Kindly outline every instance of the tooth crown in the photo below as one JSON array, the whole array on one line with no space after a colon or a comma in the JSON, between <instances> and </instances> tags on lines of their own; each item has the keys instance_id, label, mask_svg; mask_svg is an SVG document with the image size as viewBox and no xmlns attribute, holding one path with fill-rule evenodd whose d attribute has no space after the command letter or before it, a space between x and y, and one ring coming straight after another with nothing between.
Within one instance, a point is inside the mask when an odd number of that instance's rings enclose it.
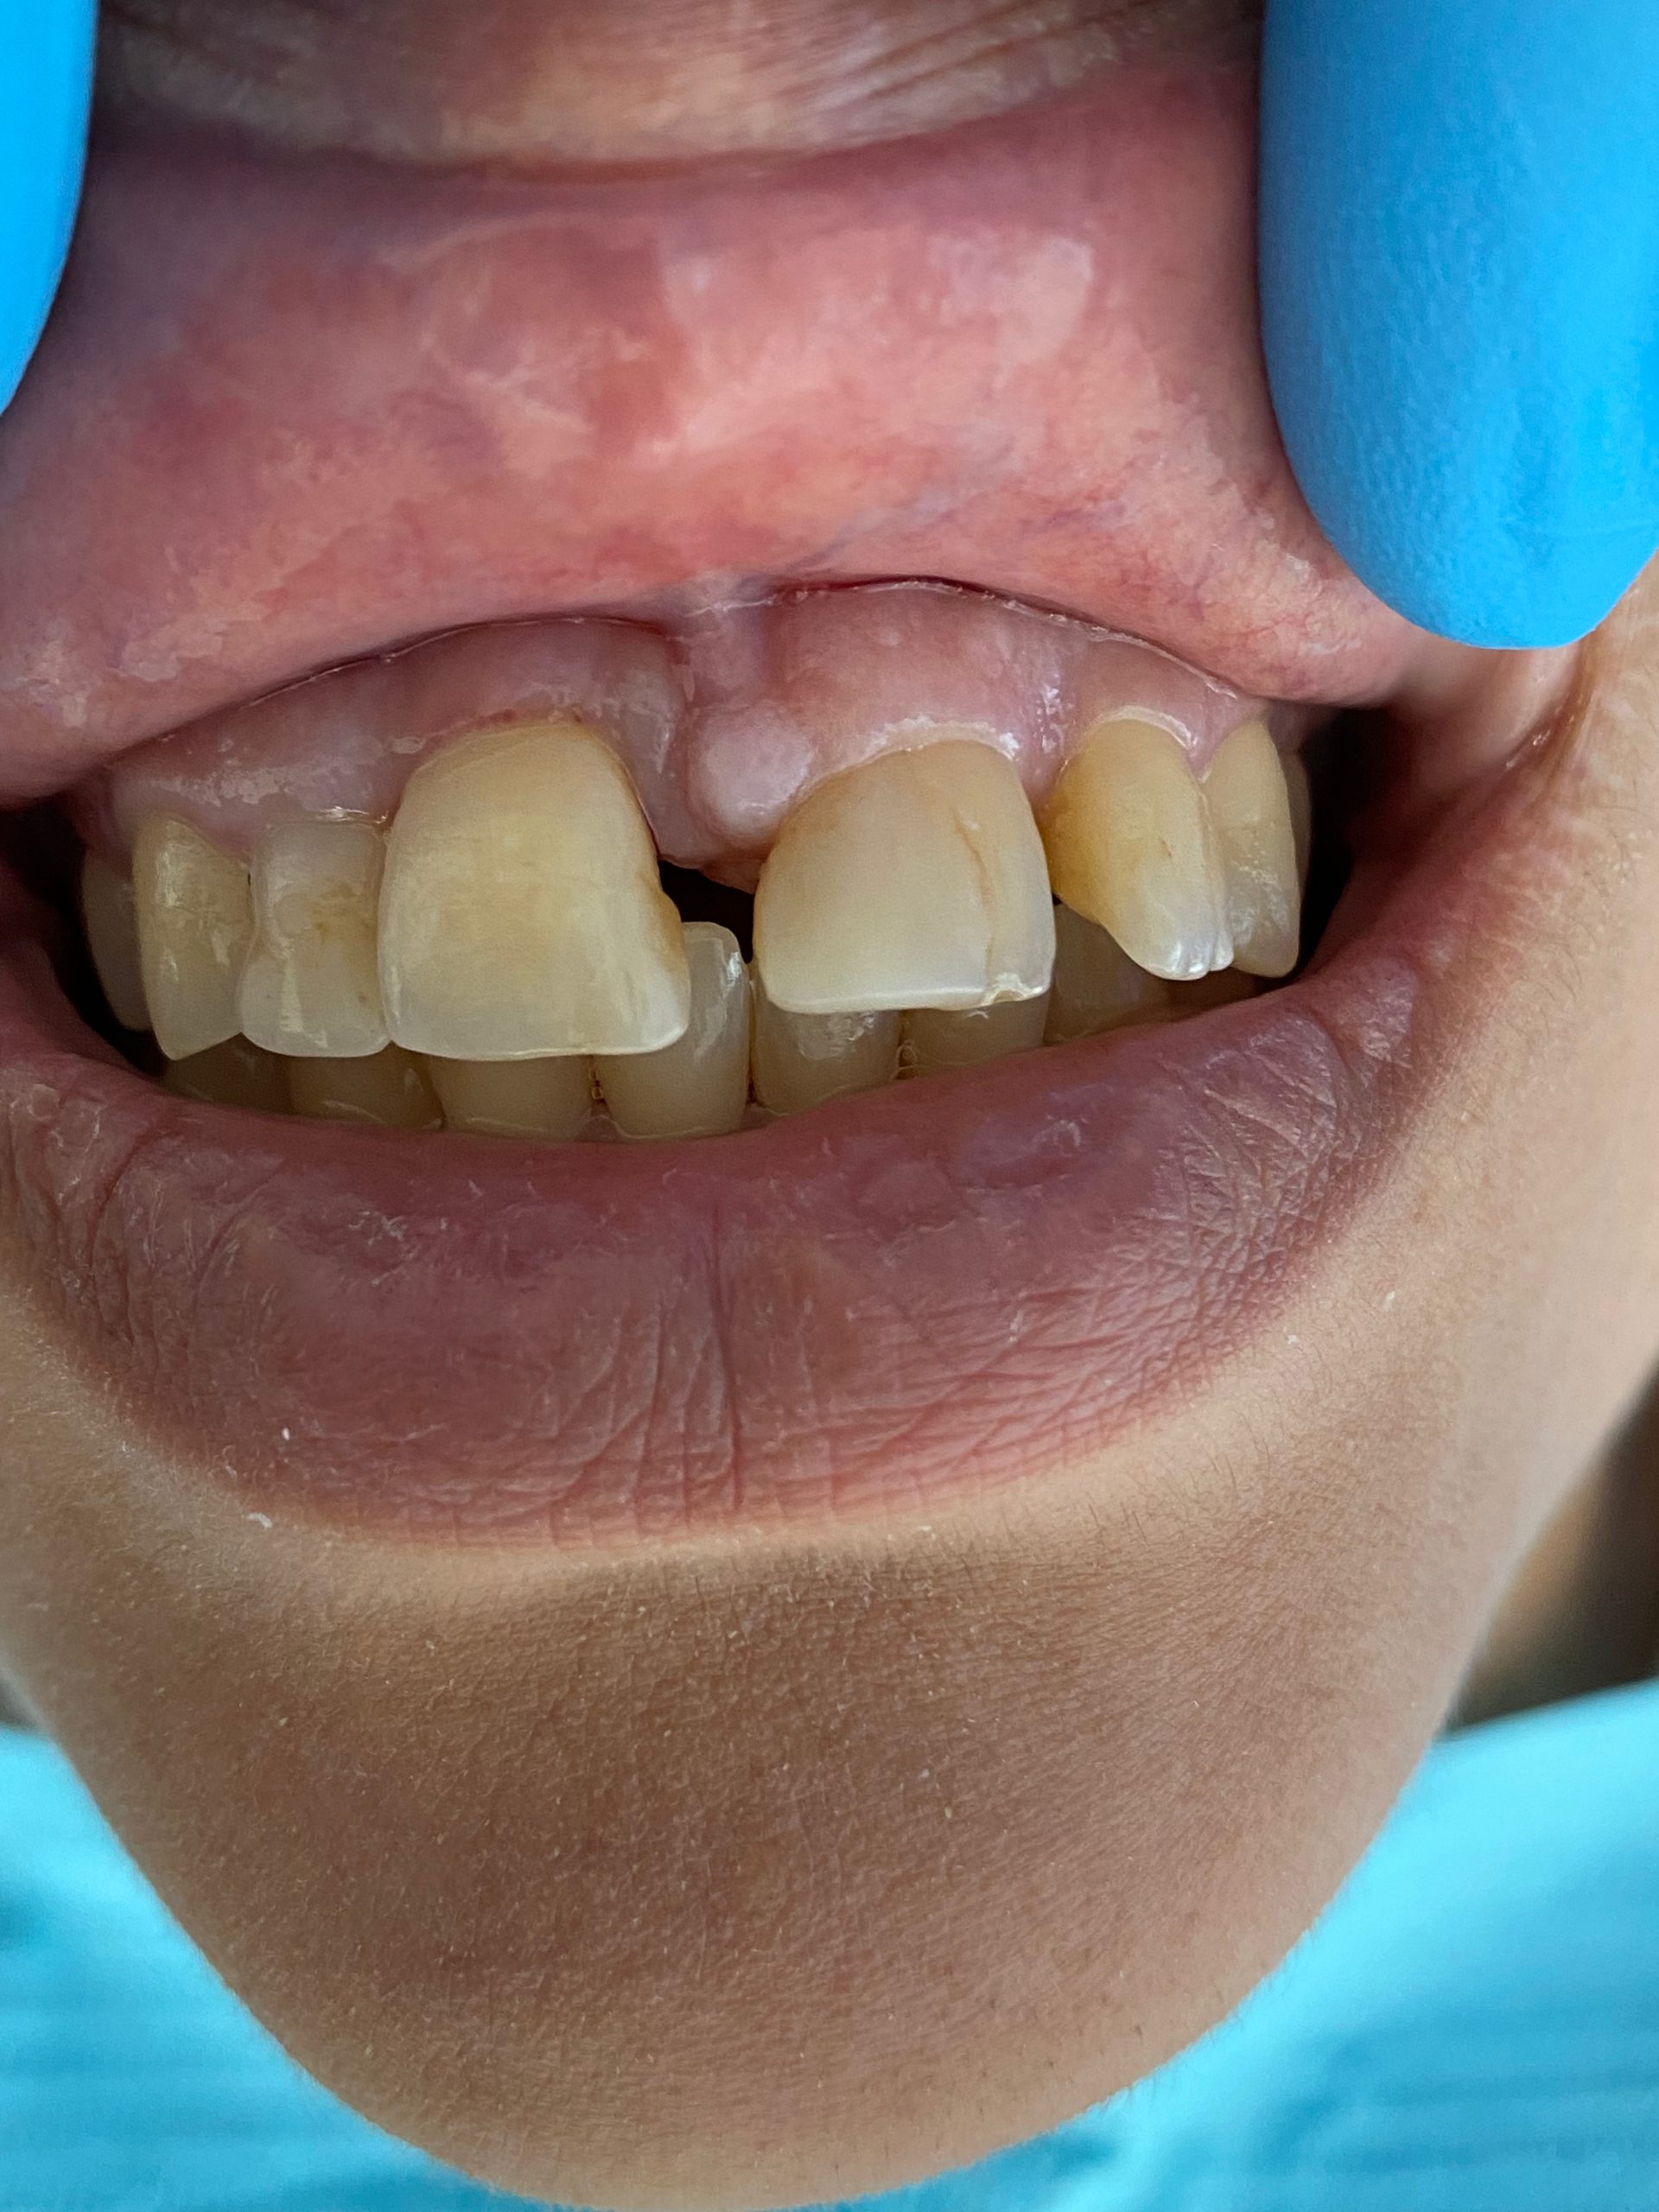
<instances>
[{"instance_id":1,"label":"tooth crown","mask_svg":"<svg viewBox=\"0 0 1659 2212\"><path fill-rule=\"evenodd\" d=\"M677 912L661 888L652 837L626 774L607 745L581 725L569 721L485 733L452 746L414 774L391 833L380 908L379 968L391 1037L408 1049L463 1059L509 1059L588 1052L621 1054L659 1051L682 1035L689 1020L690 984Z\"/></svg>"},{"instance_id":2,"label":"tooth crown","mask_svg":"<svg viewBox=\"0 0 1659 2212\"><path fill-rule=\"evenodd\" d=\"M685 924L683 933L690 982L690 1014L685 1033L659 1053L599 1058L595 1065L601 1088L617 1128L629 1138L687 1138L730 1133L741 1126L748 1103L753 1026L751 984L737 940L731 931L714 923Z\"/></svg>"},{"instance_id":3,"label":"tooth crown","mask_svg":"<svg viewBox=\"0 0 1659 2212\"><path fill-rule=\"evenodd\" d=\"M1221 747L1204 781L1204 793L1223 858L1234 965L1247 975L1281 977L1296 966L1300 937L1300 861L1291 796L1277 748L1266 726L1258 721L1236 730Z\"/></svg>"},{"instance_id":4,"label":"tooth crown","mask_svg":"<svg viewBox=\"0 0 1659 2212\"><path fill-rule=\"evenodd\" d=\"M378 830L367 823L302 818L276 825L264 835L253 856L252 882L257 936L238 990L241 1032L251 1040L276 1053L363 1058L381 1052L390 1041L377 970L377 917L385 846Z\"/></svg>"},{"instance_id":5,"label":"tooth crown","mask_svg":"<svg viewBox=\"0 0 1659 2212\"><path fill-rule=\"evenodd\" d=\"M977 741L943 739L911 751L889 753L820 784L790 817L765 867L757 893L754 931L757 961L772 1007L795 1014L832 1014L924 1007L963 1009L1037 996L1048 988L1053 957L1052 907L1040 840L1016 772L1001 755Z\"/></svg>"},{"instance_id":6,"label":"tooth crown","mask_svg":"<svg viewBox=\"0 0 1659 2212\"><path fill-rule=\"evenodd\" d=\"M142 823L134 845L134 879L143 985L150 1020L162 1051L170 1060L186 1058L226 1041L238 1033L238 986L253 937L253 907L248 870L188 823L175 817L155 817Z\"/></svg>"}]
</instances>

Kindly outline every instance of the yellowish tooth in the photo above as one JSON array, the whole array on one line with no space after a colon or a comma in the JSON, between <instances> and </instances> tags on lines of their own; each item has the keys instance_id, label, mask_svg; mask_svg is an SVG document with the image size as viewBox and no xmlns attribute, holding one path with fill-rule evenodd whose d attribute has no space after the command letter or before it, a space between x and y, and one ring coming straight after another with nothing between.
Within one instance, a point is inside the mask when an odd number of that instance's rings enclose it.
<instances>
[{"instance_id":1,"label":"yellowish tooth","mask_svg":"<svg viewBox=\"0 0 1659 2212\"><path fill-rule=\"evenodd\" d=\"M1047 1044L1057 1045L1166 1017L1173 987L1133 962L1105 929L1062 905L1056 910L1057 957L1046 1035Z\"/></svg>"},{"instance_id":2,"label":"yellowish tooth","mask_svg":"<svg viewBox=\"0 0 1659 2212\"><path fill-rule=\"evenodd\" d=\"M288 1062L289 1094L293 1110L302 1117L358 1123L401 1130L437 1130L443 1127L443 1113L431 1079L419 1059L395 1045L367 1058L292 1058Z\"/></svg>"},{"instance_id":3,"label":"yellowish tooth","mask_svg":"<svg viewBox=\"0 0 1659 2212\"><path fill-rule=\"evenodd\" d=\"M496 1136L561 1141L574 1139L587 1121L594 1105L591 1062L583 1058L566 1056L521 1061L466 1061L430 1058L426 1065L449 1129Z\"/></svg>"},{"instance_id":4,"label":"yellowish tooth","mask_svg":"<svg viewBox=\"0 0 1659 2212\"><path fill-rule=\"evenodd\" d=\"M555 1055L657 1052L682 1036L689 1020L690 984L678 915L662 889L650 832L626 772L607 744L581 724L567 721L482 733L448 747L412 776L390 836L379 918L379 968L391 1036L410 1050L465 1060L513 1060Z\"/></svg>"},{"instance_id":5,"label":"yellowish tooth","mask_svg":"<svg viewBox=\"0 0 1659 2212\"><path fill-rule=\"evenodd\" d=\"M713 923L694 922L683 927L691 988L690 1024L683 1038L657 1054L601 1058L596 1065L600 1086L618 1129L632 1138L687 1138L729 1133L741 1128L748 1103L752 1033L752 989L737 939L728 930Z\"/></svg>"},{"instance_id":6,"label":"yellowish tooth","mask_svg":"<svg viewBox=\"0 0 1659 2212\"><path fill-rule=\"evenodd\" d=\"M238 1035L199 1054L168 1065L162 1077L165 1089L181 1098L271 1114L287 1115L291 1111L287 1063Z\"/></svg>"},{"instance_id":7,"label":"yellowish tooth","mask_svg":"<svg viewBox=\"0 0 1659 2212\"><path fill-rule=\"evenodd\" d=\"M1254 997L1261 988L1255 977L1236 968L1216 972L1195 983L1169 986L1170 1013L1179 1020Z\"/></svg>"},{"instance_id":8,"label":"yellowish tooth","mask_svg":"<svg viewBox=\"0 0 1659 2212\"><path fill-rule=\"evenodd\" d=\"M964 1011L914 1010L906 1016L903 1057L910 1071L918 1076L945 1072L1038 1049L1044 1044L1052 995L1046 993L1035 998Z\"/></svg>"},{"instance_id":9,"label":"yellowish tooth","mask_svg":"<svg viewBox=\"0 0 1659 2212\"><path fill-rule=\"evenodd\" d=\"M1291 798L1279 752L1265 724L1257 721L1234 732L1220 747L1205 779L1204 791L1225 871L1228 921L1233 941L1233 967L1249 975L1277 978L1291 972L1300 954L1300 887Z\"/></svg>"},{"instance_id":10,"label":"yellowish tooth","mask_svg":"<svg viewBox=\"0 0 1659 2212\"><path fill-rule=\"evenodd\" d=\"M801 1014L837 1014L921 1007L961 1009L1038 996L1048 988L1053 957L1052 910L1040 840L1016 772L1002 755L973 740L947 739L880 758L836 775L814 789L790 817L760 877L754 920L756 963L774 1008Z\"/></svg>"},{"instance_id":11,"label":"yellowish tooth","mask_svg":"<svg viewBox=\"0 0 1659 2212\"><path fill-rule=\"evenodd\" d=\"M800 1015L773 1006L758 974L754 977L753 1070L755 1095L760 1105L780 1116L803 1111L835 1097L886 1085L898 1075L903 1016L893 1011Z\"/></svg>"},{"instance_id":12,"label":"yellowish tooth","mask_svg":"<svg viewBox=\"0 0 1659 2212\"><path fill-rule=\"evenodd\" d=\"M117 1021L128 1030L143 1031L150 1027L138 940L136 898L130 873L118 870L91 850L83 862L80 892L82 917L89 950L105 998Z\"/></svg>"},{"instance_id":13,"label":"yellowish tooth","mask_svg":"<svg viewBox=\"0 0 1659 2212\"><path fill-rule=\"evenodd\" d=\"M239 1030L236 994L253 935L252 899L247 868L188 823L174 817L148 817L139 826L134 849L134 885L143 977L150 1023L162 1052L169 1059L185 1059L226 1040Z\"/></svg>"},{"instance_id":14,"label":"yellowish tooth","mask_svg":"<svg viewBox=\"0 0 1659 2212\"><path fill-rule=\"evenodd\" d=\"M364 822L300 818L275 824L260 839L251 860L256 937L239 987L238 1010L242 1033L272 1052L327 1058L365 1058L383 1051L390 1040L378 981L375 930L385 848L378 830Z\"/></svg>"},{"instance_id":15,"label":"yellowish tooth","mask_svg":"<svg viewBox=\"0 0 1659 2212\"><path fill-rule=\"evenodd\" d=\"M1299 889L1305 896L1308 877L1313 829L1313 810L1310 783L1305 761L1300 753L1283 757L1282 765L1286 779L1295 850Z\"/></svg>"},{"instance_id":16,"label":"yellowish tooth","mask_svg":"<svg viewBox=\"0 0 1659 2212\"><path fill-rule=\"evenodd\" d=\"M1224 864L1202 787L1191 772L1184 747L1168 731L1144 721L1120 717L1096 723L1063 770L1041 818L1053 892L1071 909L1107 929L1138 965L1168 980L1193 980L1232 960Z\"/></svg>"}]
</instances>

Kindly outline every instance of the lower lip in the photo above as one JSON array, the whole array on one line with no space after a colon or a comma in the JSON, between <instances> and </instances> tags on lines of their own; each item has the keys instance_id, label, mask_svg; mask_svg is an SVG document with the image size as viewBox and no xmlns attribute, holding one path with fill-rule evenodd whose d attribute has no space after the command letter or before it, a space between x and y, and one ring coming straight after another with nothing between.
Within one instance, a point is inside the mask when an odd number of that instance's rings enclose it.
<instances>
[{"instance_id":1,"label":"lower lip","mask_svg":"<svg viewBox=\"0 0 1659 2212\"><path fill-rule=\"evenodd\" d=\"M765 1130L693 1146L530 1147L248 1118L178 1101L136 1076L81 1029L59 993L19 887L0 899L0 1095L11 1135L0 1160L13 1248L141 1424L258 1511L410 1535L603 1546L922 1507L1072 1464L1203 1382L1266 1326L1351 1215L1422 1098L1439 999L1478 988L1483 864L1505 806L1500 788L1450 856L1423 854L1363 938L1292 988L1180 1026L1106 1038L856 1098Z\"/></svg>"}]
</instances>

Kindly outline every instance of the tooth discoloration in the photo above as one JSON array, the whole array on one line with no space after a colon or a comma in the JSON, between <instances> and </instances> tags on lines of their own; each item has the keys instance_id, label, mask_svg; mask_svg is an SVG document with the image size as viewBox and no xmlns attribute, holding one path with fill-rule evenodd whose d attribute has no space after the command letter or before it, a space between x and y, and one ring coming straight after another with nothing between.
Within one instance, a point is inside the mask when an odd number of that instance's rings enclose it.
<instances>
[{"instance_id":1,"label":"tooth discoloration","mask_svg":"<svg viewBox=\"0 0 1659 2212\"><path fill-rule=\"evenodd\" d=\"M83 861L80 888L80 908L88 949L106 1000L117 1021L130 1031L141 1032L149 1028L149 1014L144 989L134 887L130 874L116 868L91 850Z\"/></svg>"},{"instance_id":2,"label":"tooth discoloration","mask_svg":"<svg viewBox=\"0 0 1659 2212\"><path fill-rule=\"evenodd\" d=\"M1056 912L1057 957L1046 1030L1046 1042L1057 1045L1141 1023L1163 1020L1168 1015L1172 987L1134 962L1105 929L1062 905Z\"/></svg>"},{"instance_id":3,"label":"tooth discoloration","mask_svg":"<svg viewBox=\"0 0 1659 2212\"><path fill-rule=\"evenodd\" d=\"M599 1084L616 1127L629 1138L688 1138L732 1133L741 1126L748 1103L753 1023L751 984L737 940L731 931L711 922L684 925L683 938L690 980L690 1017L684 1036L659 1053L603 1058L596 1064Z\"/></svg>"},{"instance_id":4,"label":"tooth discoloration","mask_svg":"<svg viewBox=\"0 0 1659 2212\"><path fill-rule=\"evenodd\" d=\"M291 1112L288 1065L284 1060L238 1036L192 1057L168 1064L163 1077L164 1086L173 1095L195 1102L283 1116Z\"/></svg>"},{"instance_id":5,"label":"tooth discoloration","mask_svg":"<svg viewBox=\"0 0 1659 2212\"><path fill-rule=\"evenodd\" d=\"M177 817L152 817L141 824L135 843L133 879L143 984L150 1022L162 1052L171 1060L183 1060L224 1042L238 1033L238 988L253 936L253 907L248 869L190 825Z\"/></svg>"},{"instance_id":6,"label":"tooth discoloration","mask_svg":"<svg viewBox=\"0 0 1659 2212\"><path fill-rule=\"evenodd\" d=\"M661 888L652 837L626 774L608 746L578 722L563 721L481 734L448 747L410 779L390 837L379 923L379 974L391 1035L408 1049L460 1059L518 1059L551 1055L659 1052L685 1032L690 990L678 915Z\"/></svg>"},{"instance_id":7,"label":"tooth discoloration","mask_svg":"<svg viewBox=\"0 0 1659 2212\"><path fill-rule=\"evenodd\" d=\"M383 839L372 824L300 818L273 826L261 839L251 861L256 938L239 986L238 1011L243 1034L273 1052L334 1058L365 1058L383 1051L390 1040L379 985L377 954L377 918L385 853Z\"/></svg>"},{"instance_id":8,"label":"tooth discoloration","mask_svg":"<svg viewBox=\"0 0 1659 2212\"><path fill-rule=\"evenodd\" d=\"M762 871L755 907L755 958L774 1008L823 1015L927 1007L958 1010L1039 995L1048 988L1053 959L1052 908L1040 841L1016 772L1001 754L975 740L944 739L911 751L891 753L822 783L790 817Z\"/></svg>"},{"instance_id":9,"label":"tooth discoloration","mask_svg":"<svg viewBox=\"0 0 1659 2212\"><path fill-rule=\"evenodd\" d=\"M370 1058L293 1058L288 1061L289 1096L293 1110L302 1117L411 1131L435 1131L444 1127L442 1106L424 1065L412 1054L393 1045Z\"/></svg>"},{"instance_id":10,"label":"tooth discoloration","mask_svg":"<svg viewBox=\"0 0 1659 2212\"><path fill-rule=\"evenodd\" d=\"M903 1016L892 1011L800 1015L773 1006L758 974L754 977L753 1071L755 1096L761 1106L779 1116L803 1111L836 1097L882 1086L894 1079L899 1071Z\"/></svg>"}]
</instances>

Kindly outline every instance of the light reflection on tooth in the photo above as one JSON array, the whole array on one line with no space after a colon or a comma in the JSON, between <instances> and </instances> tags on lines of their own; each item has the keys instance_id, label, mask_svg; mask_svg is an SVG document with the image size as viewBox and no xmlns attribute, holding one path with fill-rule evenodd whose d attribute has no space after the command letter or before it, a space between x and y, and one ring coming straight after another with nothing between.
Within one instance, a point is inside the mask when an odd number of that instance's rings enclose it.
<instances>
[{"instance_id":1,"label":"light reflection on tooth","mask_svg":"<svg viewBox=\"0 0 1659 2212\"><path fill-rule=\"evenodd\" d=\"M135 892L130 874L116 868L94 852L86 853L83 865L80 890L82 915L88 948L105 998L117 1021L128 1030L144 1031L150 1026L139 947Z\"/></svg>"},{"instance_id":2,"label":"light reflection on tooth","mask_svg":"<svg viewBox=\"0 0 1659 2212\"><path fill-rule=\"evenodd\" d=\"M389 1040L378 979L375 928L385 850L379 832L368 823L301 817L275 824L262 836L251 859L256 938L240 982L238 1005L242 1033L273 1052L331 1058L365 1058L384 1050Z\"/></svg>"},{"instance_id":3,"label":"light reflection on tooth","mask_svg":"<svg viewBox=\"0 0 1659 2212\"><path fill-rule=\"evenodd\" d=\"M758 973L754 976L753 1070L755 1095L760 1105L780 1116L803 1111L834 1097L886 1085L897 1076L903 1016L893 1011L801 1015L774 1007Z\"/></svg>"},{"instance_id":4,"label":"light reflection on tooth","mask_svg":"<svg viewBox=\"0 0 1659 2212\"><path fill-rule=\"evenodd\" d=\"M188 1100L273 1114L288 1115L291 1110L287 1064L238 1035L193 1057L168 1064L162 1081L170 1093Z\"/></svg>"},{"instance_id":5,"label":"light reflection on tooth","mask_svg":"<svg viewBox=\"0 0 1659 2212\"><path fill-rule=\"evenodd\" d=\"M1065 766L1043 814L1041 827L1053 890L1067 906L1106 928L1134 961L1154 974L1172 980L1192 980L1231 963L1223 861L1202 789L1190 769L1183 746L1166 729L1135 719L1109 719L1096 725Z\"/></svg>"},{"instance_id":6,"label":"light reflection on tooth","mask_svg":"<svg viewBox=\"0 0 1659 2212\"><path fill-rule=\"evenodd\" d=\"M302 1117L358 1123L401 1130L438 1130L444 1125L441 1104L425 1067L415 1056L393 1045L370 1058L291 1058L288 1062L289 1094L293 1110Z\"/></svg>"},{"instance_id":7,"label":"light reflection on tooth","mask_svg":"<svg viewBox=\"0 0 1659 2212\"><path fill-rule=\"evenodd\" d=\"M1105 929L1063 906L1056 909L1057 956L1045 1041L1057 1046L1131 1025L1165 1019L1169 1012L1172 986L1133 962Z\"/></svg>"},{"instance_id":8,"label":"light reflection on tooth","mask_svg":"<svg viewBox=\"0 0 1659 2212\"><path fill-rule=\"evenodd\" d=\"M411 1050L467 1060L660 1051L685 1031L690 989L678 915L661 888L650 831L626 772L609 747L580 723L564 721L482 733L447 747L411 777L391 834L378 923L383 995L393 1037Z\"/></svg>"},{"instance_id":9,"label":"light reflection on tooth","mask_svg":"<svg viewBox=\"0 0 1659 2212\"><path fill-rule=\"evenodd\" d=\"M560 1141L574 1139L588 1119L593 1105L593 1078L590 1061L580 1057L559 1057L523 1061L459 1061L430 1058L426 1065L449 1129L481 1135Z\"/></svg>"},{"instance_id":10,"label":"light reflection on tooth","mask_svg":"<svg viewBox=\"0 0 1659 2212\"><path fill-rule=\"evenodd\" d=\"M1036 1050L1044 1044L1052 995L1048 992L1032 999L965 1011L915 1010L906 1015L902 1058L909 1072L919 1077L971 1067L1004 1057Z\"/></svg>"},{"instance_id":11,"label":"light reflection on tooth","mask_svg":"<svg viewBox=\"0 0 1659 2212\"><path fill-rule=\"evenodd\" d=\"M922 1007L959 1009L1036 996L1048 988L1053 957L1052 910L1040 841L1016 772L1003 756L974 740L944 739L878 758L821 783L791 815L761 873L753 917L756 962L774 1007L817 1015Z\"/></svg>"},{"instance_id":12,"label":"light reflection on tooth","mask_svg":"<svg viewBox=\"0 0 1659 2212\"><path fill-rule=\"evenodd\" d=\"M163 1053L170 1059L185 1059L226 1040L239 1030L236 993L253 934L252 900L247 869L189 824L175 817L149 817L141 823L134 843L134 884L143 983L150 1023Z\"/></svg>"},{"instance_id":13,"label":"light reflection on tooth","mask_svg":"<svg viewBox=\"0 0 1659 2212\"><path fill-rule=\"evenodd\" d=\"M690 1016L685 1035L659 1053L601 1058L595 1064L599 1082L615 1126L632 1138L687 1138L729 1133L741 1128L748 1103L752 1035L752 990L737 939L729 931L711 922L685 924L683 936L691 986Z\"/></svg>"},{"instance_id":14,"label":"light reflection on tooth","mask_svg":"<svg viewBox=\"0 0 1659 2212\"><path fill-rule=\"evenodd\" d=\"M1233 966L1248 974L1273 978L1287 976L1296 964L1300 946L1300 878L1291 800L1280 754L1265 724L1258 720L1234 732L1219 748L1205 779L1204 791L1225 870L1228 920L1233 944Z\"/></svg>"}]
</instances>

